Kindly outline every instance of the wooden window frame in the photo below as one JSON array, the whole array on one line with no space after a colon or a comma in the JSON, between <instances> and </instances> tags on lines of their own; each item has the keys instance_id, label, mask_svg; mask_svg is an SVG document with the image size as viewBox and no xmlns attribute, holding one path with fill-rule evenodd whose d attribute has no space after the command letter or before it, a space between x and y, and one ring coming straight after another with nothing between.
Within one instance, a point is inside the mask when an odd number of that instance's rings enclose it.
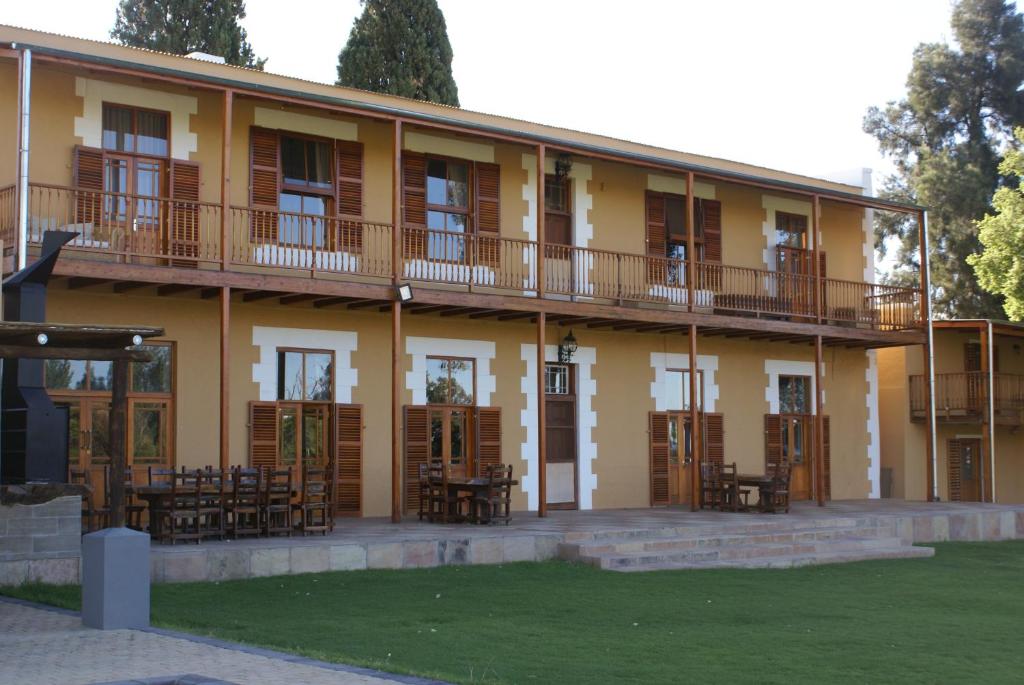
<instances>
[{"instance_id":1,"label":"wooden window frame","mask_svg":"<svg viewBox=\"0 0 1024 685\"><path fill-rule=\"evenodd\" d=\"M318 136L298 133L286 130L278 130L278 158L280 178L279 189L279 196L285 192L301 195L314 195L326 197L330 200L325 207L329 210L324 216L333 216L333 203L337 190L336 150L334 140ZM305 184L290 184L286 182L285 176L283 154L283 141L285 137L302 141L319 143L327 145L330 155L329 174L330 172L329 188L319 188Z\"/></svg>"},{"instance_id":2,"label":"wooden window frame","mask_svg":"<svg viewBox=\"0 0 1024 685\"><path fill-rule=\"evenodd\" d=\"M440 355L427 355L426 358L428 362L432 360L445 361L456 361L469 362L472 369L472 378L473 382L472 393L472 402L468 404L454 404L450 402L440 403L432 403L427 399L427 406L432 407L451 407L456 408L475 407L477 398L476 358L470 357L463 357ZM450 381L451 377L451 371L449 367L448 373L449 385L448 383L449 393L448 401L450 399L451 385Z\"/></svg>"},{"instance_id":3,"label":"wooden window frame","mask_svg":"<svg viewBox=\"0 0 1024 685\"><path fill-rule=\"evenodd\" d=\"M703 413L705 409L704 376L702 369L697 369L697 386L699 398L698 407L698 412ZM689 391L689 381L687 377L690 371L685 368L677 368L671 367L665 369L666 374L672 372L681 374L683 377L683 391L681 395L685 401L686 396ZM689 412L690 408L686 406L679 409L668 409L667 412Z\"/></svg>"},{"instance_id":4,"label":"wooden window frame","mask_svg":"<svg viewBox=\"0 0 1024 685\"><path fill-rule=\"evenodd\" d=\"M475 193L475 166L473 161L449 156L426 153L424 157L424 198L425 214L427 230L448 233L455 235L468 235L477 233L476 209L474 205ZM467 172L467 200L465 208L459 208L446 205L439 205L429 202L429 181L430 177L429 168L431 160L444 162L446 164L453 163L465 165ZM467 229L464 234L429 228L429 215L431 211L449 214L457 214L465 217Z\"/></svg>"},{"instance_id":5,"label":"wooden window frame","mask_svg":"<svg viewBox=\"0 0 1024 685\"><path fill-rule=\"evenodd\" d=\"M813 415L813 404L811 396L813 392L813 385L811 381L812 376L797 374L780 374L778 377L778 391L779 413L784 416L808 416ZM783 379L801 379L804 383L805 387L806 411L798 412L787 412L783 411Z\"/></svg>"},{"instance_id":6,"label":"wooden window frame","mask_svg":"<svg viewBox=\"0 0 1024 685\"><path fill-rule=\"evenodd\" d=\"M172 119L170 111L125 104L115 102L103 101L101 107L101 138L99 147L105 154L116 155L124 155L136 157L170 160L172 156ZM150 153L141 153L136 150L131 152L107 148L103 144L103 128L102 124L103 112L107 107L113 107L132 110L132 135L137 136L138 128L137 124L139 112L144 112L164 115L167 123L167 152L163 156Z\"/></svg>"},{"instance_id":7,"label":"wooden window frame","mask_svg":"<svg viewBox=\"0 0 1024 685\"><path fill-rule=\"evenodd\" d=\"M547 189L549 185L549 180L552 182L557 182L558 178L557 174L553 174L545 173L544 177L545 193L545 202L543 210L546 214L551 214L565 219L569 228L569 233L567 242L563 243L559 242L552 242L549 236L545 236L545 243L552 245L563 245L566 247L572 247L574 243L573 206L572 179L568 177L561 178L561 191L564 195L565 209L549 209L547 205Z\"/></svg>"},{"instance_id":8,"label":"wooden window frame","mask_svg":"<svg viewBox=\"0 0 1024 685\"><path fill-rule=\"evenodd\" d=\"M286 347L278 347L276 350L278 366L278 385L275 402L289 404L326 404L333 405L336 392L336 358L333 350L310 348ZM326 354L331 356L331 376L330 381L331 385L330 392L331 398L327 400L310 400L304 399L306 395L306 354ZM302 355L302 399L289 399L281 398L281 389L280 385L282 369L280 367L282 353L298 353Z\"/></svg>"},{"instance_id":9,"label":"wooden window frame","mask_svg":"<svg viewBox=\"0 0 1024 685\"><path fill-rule=\"evenodd\" d=\"M801 245L800 247L780 243L776 240L776 247L784 247L793 250L797 249L807 251L809 237L808 235L810 222L808 216L791 212L775 211L775 225L774 229L777 237L779 232L783 230L781 226L784 222L786 225L785 232L790 234L794 233L791 227L794 222L801 222L803 226Z\"/></svg>"}]
</instances>

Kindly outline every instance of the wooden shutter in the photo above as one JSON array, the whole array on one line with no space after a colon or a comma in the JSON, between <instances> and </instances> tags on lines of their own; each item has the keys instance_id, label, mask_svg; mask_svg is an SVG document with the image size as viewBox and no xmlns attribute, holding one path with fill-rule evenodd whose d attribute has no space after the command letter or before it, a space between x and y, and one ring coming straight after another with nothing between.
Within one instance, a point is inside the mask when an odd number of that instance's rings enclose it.
<instances>
[{"instance_id":1,"label":"wooden shutter","mask_svg":"<svg viewBox=\"0 0 1024 685\"><path fill-rule=\"evenodd\" d=\"M823 434L823 478L825 495L825 499L831 500L831 466L830 443L830 416L822 416Z\"/></svg>"},{"instance_id":2,"label":"wooden shutter","mask_svg":"<svg viewBox=\"0 0 1024 685\"><path fill-rule=\"evenodd\" d=\"M664 258L667 254L667 228L665 212L665 197L661 194L647 190L645 197L646 249L646 255L656 258L648 261L648 282L654 284L667 284L667 275L664 261L657 258Z\"/></svg>"},{"instance_id":3,"label":"wooden shutter","mask_svg":"<svg viewBox=\"0 0 1024 685\"><path fill-rule=\"evenodd\" d=\"M77 191L75 203L75 223L99 223L102 216L102 193L104 189L104 152L100 149L76 145L73 154L73 184Z\"/></svg>"},{"instance_id":4,"label":"wooden shutter","mask_svg":"<svg viewBox=\"0 0 1024 685\"><path fill-rule=\"evenodd\" d=\"M704 416L704 454L706 462L720 465L724 463L724 416L720 413L706 413Z\"/></svg>"},{"instance_id":5,"label":"wooden shutter","mask_svg":"<svg viewBox=\"0 0 1024 685\"><path fill-rule=\"evenodd\" d=\"M335 473L336 481L334 490L335 496L335 510L338 516L362 516L362 468L363 446L363 406L354 404L335 404L335 456L337 468Z\"/></svg>"},{"instance_id":6,"label":"wooden shutter","mask_svg":"<svg viewBox=\"0 0 1024 685\"><path fill-rule=\"evenodd\" d=\"M255 243L276 243L280 184L279 136L276 131L253 127L250 132L250 237Z\"/></svg>"},{"instance_id":7,"label":"wooden shutter","mask_svg":"<svg viewBox=\"0 0 1024 685\"><path fill-rule=\"evenodd\" d=\"M771 472L782 460L783 445L782 444L782 419L781 415L775 414L765 414L764 419L765 449L765 456L766 472Z\"/></svg>"},{"instance_id":8,"label":"wooden shutter","mask_svg":"<svg viewBox=\"0 0 1024 685\"><path fill-rule=\"evenodd\" d=\"M429 463L430 445L430 409L426 406L412 406L408 405L403 408L404 414L405 491L405 498L407 510L413 511L419 509L419 465Z\"/></svg>"},{"instance_id":9,"label":"wooden shutter","mask_svg":"<svg viewBox=\"0 0 1024 685\"><path fill-rule=\"evenodd\" d=\"M485 473L485 467L491 465L498 465L502 463L501 442L501 409L497 407L480 407L476 409L477 427L476 433L477 439L477 472L481 474Z\"/></svg>"},{"instance_id":10,"label":"wooden shutter","mask_svg":"<svg viewBox=\"0 0 1024 685\"><path fill-rule=\"evenodd\" d=\"M336 160L336 200L337 214L340 218L336 249L346 252L361 252L363 244L363 231L362 220L364 212L363 192L364 188L364 159L363 144L359 142L337 140L335 144Z\"/></svg>"},{"instance_id":11,"label":"wooden shutter","mask_svg":"<svg viewBox=\"0 0 1024 685\"><path fill-rule=\"evenodd\" d=\"M650 498L651 506L669 505L669 439L668 414L664 412L649 412L650 480Z\"/></svg>"},{"instance_id":12,"label":"wooden shutter","mask_svg":"<svg viewBox=\"0 0 1024 685\"><path fill-rule=\"evenodd\" d=\"M475 200L476 226L478 245L478 262L489 267L498 267L500 258L500 168L498 164L482 163L475 163Z\"/></svg>"},{"instance_id":13,"label":"wooden shutter","mask_svg":"<svg viewBox=\"0 0 1024 685\"><path fill-rule=\"evenodd\" d=\"M403 193L403 214L402 218L403 254L405 258L422 259L426 254L426 234L422 232L426 227L426 158L423 154L402 152Z\"/></svg>"},{"instance_id":14,"label":"wooden shutter","mask_svg":"<svg viewBox=\"0 0 1024 685\"><path fill-rule=\"evenodd\" d=\"M699 217L701 221L701 229L704 240L704 262L722 263L722 229L721 202L716 200L696 199L700 206Z\"/></svg>"},{"instance_id":15,"label":"wooden shutter","mask_svg":"<svg viewBox=\"0 0 1024 685\"><path fill-rule=\"evenodd\" d=\"M253 467L275 468L278 464L278 408L276 402L269 402L249 401L249 464Z\"/></svg>"},{"instance_id":16,"label":"wooden shutter","mask_svg":"<svg viewBox=\"0 0 1024 685\"><path fill-rule=\"evenodd\" d=\"M962 496L961 461L961 456L960 441L955 439L948 440L947 455L948 476L949 484L949 501L961 501Z\"/></svg>"},{"instance_id":17,"label":"wooden shutter","mask_svg":"<svg viewBox=\"0 0 1024 685\"><path fill-rule=\"evenodd\" d=\"M186 259L171 259L172 266L196 267L200 243L200 209L198 203L200 199L200 167L198 163L172 159L170 163L170 189L169 193L171 201L170 214L170 253L172 257L185 257Z\"/></svg>"}]
</instances>

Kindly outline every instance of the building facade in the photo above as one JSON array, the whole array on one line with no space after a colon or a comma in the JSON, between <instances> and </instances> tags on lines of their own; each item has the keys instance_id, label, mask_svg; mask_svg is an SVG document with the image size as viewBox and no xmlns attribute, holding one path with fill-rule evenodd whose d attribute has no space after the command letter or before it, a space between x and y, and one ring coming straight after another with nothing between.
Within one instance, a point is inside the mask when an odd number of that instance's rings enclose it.
<instances>
[{"instance_id":1,"label":"building facade","mask_svg":"<svg viewBox=\"0 0 1024 685\"><path fill-rule=\"evenodd\" d=\"M355 516L396 516L414 506L419 466L434 458L468 474L497 461L515 465L516 509L641 507L694 502L698 460L736 462L743 472L763 472L767 462L784 457L794 462L794 495L807 499L877 497L881 469L877 349L925 344L921 290L874 284L872 211L896 211L922 217L922 209L870 198L863 188L499 117L319 84L192 59L0 26L0 118L20 133L0 148L0 224L9 272L34 255L46 230L75 231L54 272L48 315L52 321L147 324L166 329L150 363L132 368L127 459L134 465L336 465L339 510ZM68 361L47 367L49 394L70 407L72 463L102 467L109 384L104 364ZM412 298L402 303L396 291L406 284Z\"/></svg>"},{"instance_id":2,"label":"building facade","mask_svg":"<svg viewBox=\"0 0 1024 685\"><path fill-rule=\"evenodd\" d=\"M878 352L882 441L882 464L892 488L887 496L918 500L928 498L930 490L934 498L946 501L997 502L1007 504L1024 503L1024 436L1020 431L1024 417L1024 329L1018 324L984 320L933 321L934 347L934 401L937 426L935 458L931 465L926 457L927 405L924 360L919 348L889 349ZM929 469L935 473L934 484L929 487Z\"/></svg>"}]
</instances>

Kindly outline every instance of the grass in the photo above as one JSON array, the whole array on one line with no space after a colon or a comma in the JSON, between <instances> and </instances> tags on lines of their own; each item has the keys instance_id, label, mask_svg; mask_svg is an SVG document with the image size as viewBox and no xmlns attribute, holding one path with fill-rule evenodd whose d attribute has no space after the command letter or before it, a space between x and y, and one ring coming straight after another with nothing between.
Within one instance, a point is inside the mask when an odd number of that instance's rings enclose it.
<instances>
[{"instance_id":1,"label":"grass","mask_svg":"<svg viewBox=\"0 0 1024 685\"><path fill-rule=\"evenodd\" d=\"M414 570L327 573L225 582L155 585L151 594L155 625L329 660L460 682L678 682L698 679L713 682L951 682L956 681L1019 682L1024 672L1024 651L1020 647L1024 609L1024 540L995 543L938 543L934 559L868 562L787 570L721 570L619 574L559 562ZM76 609L80 600L78 587L29 586L1 593Z\"/></svg>"}]
</instances>

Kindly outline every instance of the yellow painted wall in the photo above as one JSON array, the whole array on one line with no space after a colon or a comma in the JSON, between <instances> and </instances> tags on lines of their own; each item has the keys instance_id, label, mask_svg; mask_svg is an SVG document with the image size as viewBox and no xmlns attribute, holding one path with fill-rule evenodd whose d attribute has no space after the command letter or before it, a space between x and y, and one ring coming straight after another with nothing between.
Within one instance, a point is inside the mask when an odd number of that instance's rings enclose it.
<instances>
[{"instance_id":1,"label":"yellow painted wall","mask_svg":"<svg viewBox=\"0 0 1024 685\"><path fill-rule=\"evenodd\" d=\"M4 97L0 99L0 120L4 130L9 132L0 148L0 188L16 183L17 137L18 113L17 109L18 75L17 60L0 59L0 93L4 93Z\"/></svg>"}]
</instances>

